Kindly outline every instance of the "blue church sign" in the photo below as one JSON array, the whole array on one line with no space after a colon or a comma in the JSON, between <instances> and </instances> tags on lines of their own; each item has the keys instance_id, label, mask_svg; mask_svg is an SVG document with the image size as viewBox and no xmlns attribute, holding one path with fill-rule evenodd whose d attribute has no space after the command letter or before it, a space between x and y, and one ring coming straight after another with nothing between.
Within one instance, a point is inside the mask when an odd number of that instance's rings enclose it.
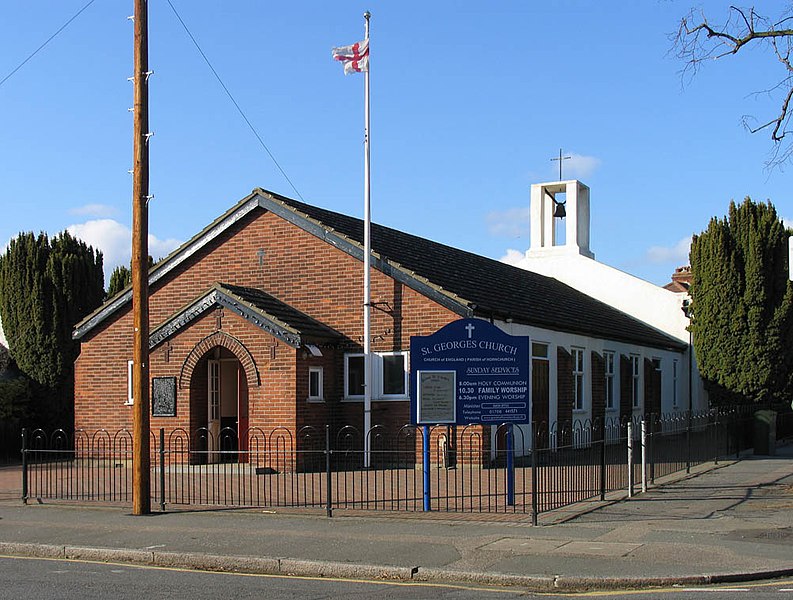
<instances>
[{"instance_id":1,"label":"blue church sign","mask_svg":"<svg viewBox=\"0 0 793 600\"><path fill-rule=\"evenodd\" d=\"M411 419L413 424L478 424L529 423L529 338L525 336L512 336L486 321L478 319L463 319L448 324L430 336L413 336L410 341L411 373Z\"/></svg>"}]
</instances>

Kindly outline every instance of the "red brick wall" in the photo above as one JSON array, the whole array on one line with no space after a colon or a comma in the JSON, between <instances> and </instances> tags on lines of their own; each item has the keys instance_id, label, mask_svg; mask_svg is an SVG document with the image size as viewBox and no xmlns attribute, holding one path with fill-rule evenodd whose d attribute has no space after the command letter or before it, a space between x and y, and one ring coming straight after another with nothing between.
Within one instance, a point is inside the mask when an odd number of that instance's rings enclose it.
<instances>
[{"instance_id":1,"label":"red brick wall","mask_svg":"<svg viewBox=\"0 0 793 600\"><path fill-rule=\"evenodd\" d=\"M362 403L343 403L343 353L362 351L363 263L271 213L255 210L150 289L150 326L152 330L207 291L216 282L259 288L337 330L348 339L344 348L323 350L323 358L309 358L226 310L221 329L239 341L252 355L260 375L261 387L248 380L250 425L265 429L280 425L294 429L306 425L362 425ZM114 430L131 427L131 407L123 406L127 396L127 361L132 355L132 319L129 305L84 337L75 370L75 422L77 428ZM428 335L459 316L376 270L372 271L371 299L379 305L372 312L373 351L407 350L411 335ZM218 324L212 309L171 337L168 361L164 344L154 350L150 359L150 377L179 376L184 362L197 343L215 332ZM177 416L152 418L151 427L182 428L190 431L205 422L206 389L205 362L196 366L189 388L177 389ZM373 402L373 423L396 429L409 420L409 401ZM307 403L308 367L313 364L324 365L326 403L322 404ZM261 266L257 252L261 247L266 252ZM271 345L275 344L275 359L270 359Z\"/></svg>"}]
</instances>

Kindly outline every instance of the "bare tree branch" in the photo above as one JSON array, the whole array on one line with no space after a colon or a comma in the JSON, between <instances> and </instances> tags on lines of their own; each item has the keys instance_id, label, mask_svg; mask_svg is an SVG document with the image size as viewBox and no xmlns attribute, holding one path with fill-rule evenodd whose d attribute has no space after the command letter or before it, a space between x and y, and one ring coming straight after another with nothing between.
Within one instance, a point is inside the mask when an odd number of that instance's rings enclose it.
<instances>
[{"instance_id":1,"label":"bare tree branch","mask_svg":"<svg viewBox=\"0 0 793 600\"><path fill-rule=\"evenodd\" d=\"M759 46L767 45L785 69L785 76L765 92L769 94L781 93L779 114L758 127L750 127L745 116L744 124L750 132L755 133L765 129L771 129L771 139L774 145L767 167L779 168L793 156L793 147L789 141L781 143L790 131L788 127L791 114L791 99L793 95L793 66L790 61L793 48L793 2L788 0L786 8L776 21L757 13L754 8L742 8L730 5L727 20L719 25L712 25L702 12L692 11L682 19L677 32L670 36L675 54L684 64L681 74L685 80L692 78L705 62L737 54L748 45Z\"/></svg>"}]
</instances>

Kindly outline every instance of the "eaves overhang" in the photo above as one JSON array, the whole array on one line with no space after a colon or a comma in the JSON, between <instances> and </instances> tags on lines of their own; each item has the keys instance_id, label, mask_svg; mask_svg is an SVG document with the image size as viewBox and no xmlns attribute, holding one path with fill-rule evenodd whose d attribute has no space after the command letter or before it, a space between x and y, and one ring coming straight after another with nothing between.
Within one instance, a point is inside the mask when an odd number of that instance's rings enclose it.
<instances>
[{"instance_id":1,"label":"eaves overhang","mask_svg":"<svg viewBox=\"0 0 793 600\"><path fill-rule=\"evenodd\" d=\"M233 225L241 220L258 207L259 203L256 196L252 194L243 199L196 235L174 251L150 270L148 280L149 288L155 284L177 268L201 249L205 247ZM88 316L76 325L72 335L73 339L78 340L82 338L96 326L132 301L132 286L127 286L124 290Z\"/></svg>"},{"instance_id":2,"label":"eaves overhang","mask_svg":"<svg viewBox=\"0 0 793 600\"><path fill-rule=\"evenodd\" d=\"M260 328L267 333L295 348L301 347L304 343L301 333L289 324L243 300L219 284L215 284L212 288L200 297L168 318L164 322L151 332L149 339L149 349L152 350L180 331L203 314L216 307L222 307L234 313Z\"/></svg>"}]
</instances>

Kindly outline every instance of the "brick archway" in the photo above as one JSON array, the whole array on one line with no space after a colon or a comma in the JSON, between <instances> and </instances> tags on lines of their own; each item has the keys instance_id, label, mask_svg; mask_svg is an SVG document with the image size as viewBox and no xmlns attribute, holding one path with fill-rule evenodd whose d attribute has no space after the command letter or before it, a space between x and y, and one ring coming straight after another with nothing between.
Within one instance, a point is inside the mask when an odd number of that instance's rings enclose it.
<instances>
[{"instance_id":1,"label":"brick archway","mask_svg":"<svg viewBox=\"0 0 793 600\"><path fill-rule=\"evenodd\" d=\"M202 357L213 348L220 346L226 348L236 356L245 372L249 385L260 386L261 384L257 367L252 355L240 341L225 332L217 331L199 342L188 355L182 366L179 379L179 389L189 388L194 369Z\"/></svg>"}]
</instances>

